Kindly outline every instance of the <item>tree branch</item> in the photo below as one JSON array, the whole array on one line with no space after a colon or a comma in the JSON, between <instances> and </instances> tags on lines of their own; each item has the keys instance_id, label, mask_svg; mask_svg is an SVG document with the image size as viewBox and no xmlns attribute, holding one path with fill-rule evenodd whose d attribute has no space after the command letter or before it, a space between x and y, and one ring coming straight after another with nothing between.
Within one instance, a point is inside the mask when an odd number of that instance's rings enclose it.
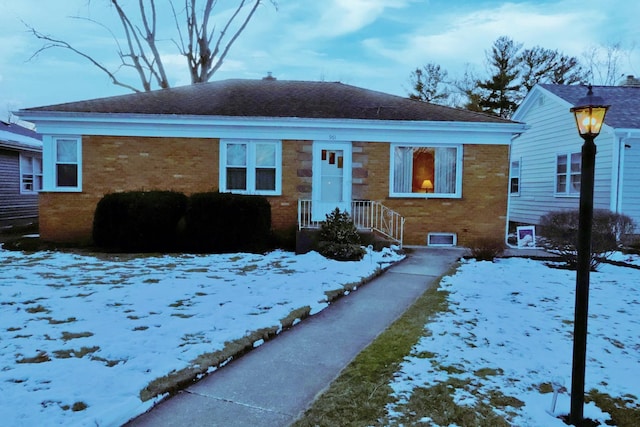
<instances>
[{"instance_id":1,"label":"tree branch","mask_svg":"<svg viewBox=\"0 0 640 427\"><path fill-rule=\"evenodd\" d=\"M62 40L59 40L41 33L34 28L23 22L23 23L35 37L46 42L43 46L36 51L28 60L29 61L37 57L39 53L52 48L61 48L69 50L91 62L95 66L108 75L113 84L133 91L134 92L140 92L140 90L128 84L122 82L116 77L114 72L111 71L105 66L99 62L90 55L83 52L77 49L70 44Z\"/></svg>"}]
</instances>

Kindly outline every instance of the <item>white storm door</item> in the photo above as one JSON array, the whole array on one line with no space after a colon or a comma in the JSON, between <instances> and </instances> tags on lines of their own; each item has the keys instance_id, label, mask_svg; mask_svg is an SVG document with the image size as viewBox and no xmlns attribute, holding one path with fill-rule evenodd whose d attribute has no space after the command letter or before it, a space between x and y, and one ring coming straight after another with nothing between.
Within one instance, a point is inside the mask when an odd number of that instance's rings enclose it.
<instances>
[{"instance_id":1,"label":"white storm door","mask_svg":"<svg viewBox=\"0 0 640 427\"><path fill-rule=\"evenodd\" d=\"M313 145L312 211L312 221L325 221L326 215L337 207L342 211L350 212L351 208L352 163L352 149L351 142L329 142L315 141Z\"/></svg>"}]
</instances>

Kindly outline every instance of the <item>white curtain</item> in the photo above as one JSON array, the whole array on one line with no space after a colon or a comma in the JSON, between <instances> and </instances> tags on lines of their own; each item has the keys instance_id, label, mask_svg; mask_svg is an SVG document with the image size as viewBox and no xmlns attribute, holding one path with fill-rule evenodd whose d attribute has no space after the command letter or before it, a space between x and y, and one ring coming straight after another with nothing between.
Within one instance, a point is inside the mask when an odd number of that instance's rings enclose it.
<instances>
[{"instance_id":1,"label":"white curtain","mask_svg":"<svg viewBox=\"0 0 640 427\"><path fill-rule=\"evenodd\" d=\"M435 181L434 186L435 193L448 194L453 194L456 190L456 161L457 153L455 148L435 148Z\"/></svg>"},{"instance_id":2,"label":"white curtain","mask_svg":"<svg viewBox=\"0 0 640 427\"><path fill-rule=\"evenodd\" d=\"M413 149L410 147L396 147L394 151L394 187L393 189L395 193L411 193L412 189Z\"/></svg>"}]
</instances>

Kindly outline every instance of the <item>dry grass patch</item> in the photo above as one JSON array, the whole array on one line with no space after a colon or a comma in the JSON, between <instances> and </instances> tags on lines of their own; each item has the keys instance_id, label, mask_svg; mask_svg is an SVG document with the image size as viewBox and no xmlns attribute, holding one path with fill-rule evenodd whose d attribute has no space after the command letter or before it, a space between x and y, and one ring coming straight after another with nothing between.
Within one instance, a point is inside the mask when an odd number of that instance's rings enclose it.
<instances>
[{"instance_id":1,"label":"dry grass patch","mask_svg":"<svg viewBox=\"0 0 640 427\"><path fill-rule=\"evenodd\" d=\"M446 293L433 286L422 295L405 313L354 359L334 382L293 425L297 427L334 426L334 425L371 426L379 425L386 417L386 405L392 401L390 382L399 365L424 333L424 326L430 317L446 309ZM445 274L451 274L453 270Z\"/></svg>"}]
</instances>

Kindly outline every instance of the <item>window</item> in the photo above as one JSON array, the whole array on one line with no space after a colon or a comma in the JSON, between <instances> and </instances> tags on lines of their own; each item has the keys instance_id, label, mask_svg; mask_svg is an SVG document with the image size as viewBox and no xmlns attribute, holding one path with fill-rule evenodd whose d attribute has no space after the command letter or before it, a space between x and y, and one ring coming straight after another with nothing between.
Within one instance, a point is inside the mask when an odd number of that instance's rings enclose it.
<instances>
[{"instance_id":1,"label":"window","mask_svg":"<svg viewBox=\"0 0 640 427\"><path fill-rule=\"evenodd\" d=\"M55 187L61 189L80 189L80 140L75 138L56 138L54 142L55 173L54 182Z\"/></svg>"},{"instance_id":2,"label":"window","mask_svg":"<svg viewBox=\"0 0 640 427\"><path fill-rule=\"evenodd\" d=\"M43 175L42 160L40 156L25 154L20 154L20 192L24 194L35 193L42 190Z\"/></svg>"},{"instance_id":3,"label":"window","mask_svg":"<svg viewBox=\"0 0 640 427\"><path fill-rule=\"evenodd\" d=\"M580 191L581 175L581 153L573 153L569 154L562 154L557 156L556 169L556 194L561 195L579 195Z\"/></svg>"},{"instance_id":4,"label":"window","mask_svg":"<svg viewBox=\"0 0 640 427\"><path fill-rule=\"evenodd\" d=\"M457 235L454 233L428 233L427 242L427 246L455 246L457 243Z\"/></svg>"},{"instance_id":5,"label":"window","mask_svg":"<svg viewBox=\"0 0 640 427\"><path fill-rule=\"evenodd\" d=\"M458 147L436 147L414 146L401 146L397 145L392 147L391 196L428 197L461 197L461 175L462 149Z\"/></svg>"},{"instance_id":6,"label":"window","mask_svg":"<svg viewBox=\"0 0 640 427\"><path fill-rule=\"evenodd\" d=\"M520 179L520 160L515 160L511 162L510 175L510 194L515 195L520 195L520 187L519 183Z\"/></svg>"},{"instance_id":7,"label":"window","mask_svg":"<svg viewBox=\"0 0 640 427\"><path fill-rule=\"evenodd\" d=\"M226 140L221 142L220 181L220 190L238 193L272 195L278 195L281 191L281 143L277 141Z\"/></svg>"}]
</instances>

